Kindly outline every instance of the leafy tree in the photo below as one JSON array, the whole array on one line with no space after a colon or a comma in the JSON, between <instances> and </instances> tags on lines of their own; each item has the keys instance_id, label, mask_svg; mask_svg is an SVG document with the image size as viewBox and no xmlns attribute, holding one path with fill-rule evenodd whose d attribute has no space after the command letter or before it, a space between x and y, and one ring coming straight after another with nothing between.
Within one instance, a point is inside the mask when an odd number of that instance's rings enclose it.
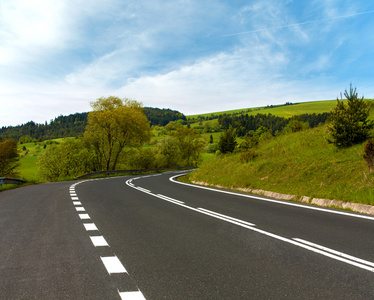
<instances>
[{"instance_id":1,"label":"leafy tree","mask_svg":"<svg viewBox=\"0 0 374 300\"><path fill-rule=\"evenodd\" d=\"M327 141L334 144L338 147L342 148L351 146L355 144L362 143L370 137L370 132L374 127L374 122L369 120L368 119L371 107L370 103L364 100L364 97L358 98L357 90L350 85L350 91L345 90L344 95L348 101L346 106L342 100L337 99L337 105L331 113L331 117L330 118L331 122L328 127L328 132Z\"/></svg>"},{"instance_id":2,"label":"leafy tree","mask_svg":"<svg viewBox=\"0 0 374 300\"><path fill-rule=\"evenodd\" d=\"M87 173L94 170L95 154L86 147L85 146L82 140L73 138L66 139L63 143L57 145L53 144L47 147L43 154L39 157L38 164L38 171L40 176L45 180L54 181Z\"/></svg>"},{"instance_id":3,"label":"leafy tree","mask_svg":"<svg viewBox=\"0 0 374 300\"><path fill-rule=\"evenodd\" d=\"M237 144L236 139L236 135L234 130L230 128L231 129L226 130L221 134L220 139L218 143L218 149L221 153L225 154L234 151Z\"/></svg>"},{"instance_id":4,"label":"leafy tree","mask_svg":"<svg viewBox=\"0 0 374 300\"><path fill-rule=\"evenodd\" d=\"M200 140L201 136L196 129L190 128L182 127L171 133L171 136L175 138L177 142L178 147L180 151L182 159L184 159L187 166L196 165L200 154L203 148L203 144Z\"/></svg>"},{"instance_id":5,"label":"leafy tree","mask_svg":"<svg viewBox=\"0 0 374 300\"><path fill-rule=\"evenodd\" d=\"M153 149L147 148L143 149L140 149L136 152L130 153L129 165L134 169L152 169L155 167L156 159Z\"/></svg>"},{"instance_id":6,"label":"leafy tree","mask_svg":"<svg viewBox=\"0 0 374 300\"><path fill-rule=\"evenodd\" d=\"M17 168L18 164L18 157L17 142L13 139L6 139L0 142L0 175L1 177L10 176L16 176L17 174L18 173L14 170Z\"/></svg>"},{"instance_id":7,"label":"leafy tree","mask_svg":"<svg viewBox=\"0 0 374 300\"><path fill-rule=\"evenodd\" d=\"M172 167L177 167L181 165L181 158L182 156L178 143L175 138L174 138L170 136L166 136L157 146L157 167L163 168L163 167L167 168Z\"/></svg>"},{"instance_id":8,"label":"leafy tree","mask_svg":"<svg viewBox=\"0 0 374 300\"><path fill-rule=\"evenodd\" d=\"M151 131L149 123L144 113L141 103L134 100L125 99L121 99L117 97L111 96L106 98L102 97L91 103L93 110L88 116L88 124L84 136L86 142L92 146L99 160L102 169L107 170L115 170L120 156L125 147L138 147L149 141L151 136Z\"/></svg>"}]
</instances>

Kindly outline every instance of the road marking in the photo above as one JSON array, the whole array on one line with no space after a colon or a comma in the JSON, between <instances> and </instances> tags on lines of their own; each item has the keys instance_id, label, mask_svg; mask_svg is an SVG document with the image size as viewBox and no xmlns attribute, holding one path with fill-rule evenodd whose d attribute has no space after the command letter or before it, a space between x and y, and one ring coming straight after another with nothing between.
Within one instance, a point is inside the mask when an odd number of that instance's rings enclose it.
<instances>
[{"instance_id":1,"label":"road marking","mask_svg":"<svg viewBox=\"0 0 374 300\"><path fill-rule=\"evenodd\" d=\"M304 205L292 202L283 201L267 198L251 195L242 194L225 190L220 190L208 187L190 184L182 182L175 180L175 178L185 175L183 174L179 174L168 178L171 182L192 187L197 188L208 190L216 192L228 194L243 197L250 198L273 203L298 207L305 209L315 210L330 213L359 218L366 219L374 221L374 217L364 215L354 214L342 211L336 210L331 210L313 206L308 205Z\"/></svg>"},{"instance_id":2,"label":"road marking","mask_svg":"<svg viewBox=\"0 0 374 300\"><path fill-rule=\"evenodd\" d=\"M120 261L117 256L113 255L115 256L100 257L105 267L109 274L117 273L128 274L126 270ZM130 291L122 292L117 289L118 292L121 299L130 300L145 300L144 296L139 290L135 291L131 291L134 288L131 288ZM103 236L89 236L93 245L96 247L110 247L109 245ZM98 231L98 229L94 223L82 223L87 231ZM73 201L73 203L77 212L81 212L85 210L80 201ZM70 186L70 195L73 200L79 200L78 196L75 193L73 186ZM91 217L87 214L78 214L81 220L87 220ZM143 192L147 192L147 190L142 188ZM78 184L86 181L80 182L76 184ZM132 185L134 188L136 187Z\"/></svg>"},{"instance_id":3,"label":"road marking","mask_svg":"<svg viewBox=\"0 0 374 300\"><path fill-rule=\"evenodd\" d=\"M144 296L143 295L140 291L120 292L118 291L119 294L122 300L145 300Z\"/></svg>"},{"instance_id":4,"label":"road marking","mask_svg":"<svg viewBox=\"0 0 374 300\"><path fill-rule=\"evenodd\" d=\"M86 231L94 231L98 230L98 229L94 223L83 223L84 227L85 227Z\"/></svg>"},{"instance_id":5,"label":"road marking","mask_svg":"<svg viewBox=\"0 0 374 300\"><path fill-rule=\"evenodd\" d=\"M85 220L86 219L90 219L89 215L87 214L79 214L80 219Z\"/></svg>"},{"instance_id":6,"label":"road marking","mask_svg":"<svg viewBox=\"0 0 374 300\"><path fill-rule=\"evenodd\" d=\"M327 251L328 248L314 244L313 245L314 247L311 246L312 243L298 239L291 239L284 237L253 227L255 225L248 222L238 219L227 216L211 211L207 210L203 208L194 208L187 205L166 199L155 194L150 194L159 198L172 203L196 212L204 214L224 221L230 223L243 227L256 232L273 238L296 246L303 248L340 261L369 271L374 273L374 268L368 266L357 262L359 259L362 263L364 260L357 258L353 261L342 257L343 255L336 255L337 250L335 254L330 253L335 250L330 249ZM232 194L246 197L246 195L239 194L228 192L228 194ZM353 256L348 255L344 254L344 257L349 257L353 258ZM366 261L365 262L369 265L373 264L373 263ZM217 190L211 189L215 192ZM324 251L320 249L323 248Z\"/></svg>"},{"instance_id":7,"label":"road marking","mask_svg":"<svg viewBox=\"0 0 374 300\"><path fill-rule=\"evenodd\" d=\"M104 246L109 246L109 245L106 241L103 236L90 236L90 238L92 242L95 247Z\"/></svg>"},{"instance_id":8,"label":"road marking","mask_svg":"<svg viewBox=\"0 0 374 300\"><path fill-rule=\"evenodd\" d=\"M165 196L161 194L159 194L155 195L155 196L167 201L173 202L179 204L184 204L186 203L181 201Z\"/></svg>"},{"instance_id":9,"label":"road marking","mask_svg":"<svg viewBox=\"0 0 374 300\"><path fill-rule=\"evenodd\" d=\"M372 262L361 259L347 254L331 249L317 244L301 239L297 238L294 238L294 240L321 250L327 252L331 253L339 257L345 258L346 259L351 260L355 262L373 267L374 267L374 263Z\"/></svg>"},{"instance_id":10,"label":"road marking","mask_svg":"<svg viewBox=\"0 0 374 300\"><path fill-rule=\"evenodd\" d=\"M151 193L151 191L140 187L134 187L137 189L143 192L147 193Z\"/></svg>"},{"instance_id":11,"label":"road marking","mask_svg":"<svg viewBox=\"0 0 374 300\"><path fill-rule=\"evenodd\" d=\"M198 208L198 210L201 210L210 214L222 217L225 219L231 220L237 222L242 223L249 226L256 226L255 224L251 223L235 218L231 217L221 214L205 209L201 208Z\"/></svg>"},{"instance_id":12,"label":"road marking","mask_svg":"<svg viewBox=\"0 0 374 300\"><path fill-rule=\"evenodd\" d=\"M103 263L109 274L118 273L127 273L126 269L124 267L120 261L117 257L118 256L112 256L110 257L100 257Z\"/></svg>"}]
</instances>

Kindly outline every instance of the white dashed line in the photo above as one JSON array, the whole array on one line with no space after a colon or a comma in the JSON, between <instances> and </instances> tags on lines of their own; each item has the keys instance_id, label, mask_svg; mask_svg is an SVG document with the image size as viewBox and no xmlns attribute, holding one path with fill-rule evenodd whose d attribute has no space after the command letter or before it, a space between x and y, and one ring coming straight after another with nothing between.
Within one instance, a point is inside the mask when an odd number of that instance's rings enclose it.
<instances>
[{"instance_id":1,"label":"white dashed line","mask_svg":"<svg viewBox=\"0 0 374 300\"><path fill-rule=\"evenodd\" d=\"M106 241L103 236L90 236L90 238L95 247L105 246L109 246L107 242Z\"/></svg>"},{"instance_id":2,"label":"white dashed line","mask_svg":"<svg viewBox=\"0 0 374 300\"><path fill-rule=\"evenodd\" d=\"M80 219L85 220L86 219L90 219L90 216L87 214L79 214Z\"/></svg>"},{"instance_id":3,"label":"white dashed line","mask_svg":"<svg viewBox=\"0 0 374 300\"><path fill-rule=\"evenodd\" d=\"M143 295L140 291L134 291L130 292L119 292L119 294L122 300L145 300L145 299Z\"/></svg>"},{"instance_id":4,"label":"white dashed line","mask_svg":"<svg viewBox=\"0 0 374 300\"><path fill-rule=\"evenodd\" d=\"M108 273L111 274L117 273L122 274L127 274L127 275L117 275L120 276L128 276L128 273L116 255L112 256L100 257ZM135 291L131 288L126 291L120 291L117 289L119 295L122 300L145 300L145 298L139 290ZM77 212L84 212L85 210L80 201L76 193L75 194L74 184L70 188L70 195L74 205ZM104 237L100 235L96 236L89 236L92 242L95 247L110 247ZM99 231L94 223L82 223L87 231ZM87 214L78 214L81 220L91 220L90 216ZM151 192L144 189L143 188L143 192ZM109 250L105 250L106 253ZM76 183L78 184L82 182Z\"/></svg>"},{"instance_id":5,"label":"white dashed line","mask_svg":"<svg viewBox=\"0 0 374 300\"><path fill-rule=\"evenodd\" d=\"M94 223L85 223L83 224L86 230L89 231L93 231L98 230L98 229Z\"/></svg>"},{"instance_id":6,"label":"white dashed line","mask_svg":"<svg viewBox=\"0 0 374 300\"><path fill-rule=\"evenodd\" d=\"M100 257L103 263L109 274L118 273L127 273L126 269L124 267L120 261L117 257L118 256L112 256L110 257Z\"/></svg>"}]
</instances>

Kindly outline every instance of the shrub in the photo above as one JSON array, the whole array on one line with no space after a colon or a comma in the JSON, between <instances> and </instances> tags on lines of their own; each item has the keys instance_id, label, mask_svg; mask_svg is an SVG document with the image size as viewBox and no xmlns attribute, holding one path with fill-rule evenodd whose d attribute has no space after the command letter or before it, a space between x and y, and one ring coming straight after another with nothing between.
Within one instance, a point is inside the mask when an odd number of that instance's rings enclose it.
<instances>
[{"instance_id":1,"label":"shrub","mask_svg":"<svg viewBox=\"0 0 374 300\"><path fill-rule=\"evenodd\" d=\"M372 138L368 140L367 141L364 146L364 152L363 157L367 163L370 173L374 165L374 139Z\"/></svg>"},{"instance_id":2,"label":"shrub","mask_svg":"<svg viewBox=\"0 0 374 300\"><path fill-rule=\"evenodd\" d=\"M247 149L249 150L242 151L240 155L240 161L243 163L248 163L248 162L253 160L259 155L252 149Z\"/></svg>"}]
</instances>

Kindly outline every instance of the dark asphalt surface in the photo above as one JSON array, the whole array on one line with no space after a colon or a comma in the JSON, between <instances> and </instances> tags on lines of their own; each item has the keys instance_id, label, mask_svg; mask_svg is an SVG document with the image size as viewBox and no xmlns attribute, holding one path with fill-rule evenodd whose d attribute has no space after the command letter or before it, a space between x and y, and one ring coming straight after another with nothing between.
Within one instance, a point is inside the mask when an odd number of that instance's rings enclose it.
<instances>
[{"instance_id":1,"label":"dark asphalt surface","mask_svg":"<svg viewBox=\"0 0 374 300\"><path fill-rule=\"evenodd\" d=\"M53 183L26 187L0 193L0 299L121 299L118 292L140 290L145 299L374 299L374 272L325 256L263 233L262 231L293 241L298 238L342 252L374 263L374 220L364 219L318 211L190 187L170 182L169 178L176 173L133 179L132 185L150 190L150 195L125 184L130 177L88 181L76 185L75 191L90 220L81 220L71 198L69 187L76 182ZM117 256L127 271L126 276L108 273L100 258L109 254ZM255 224L255 230L234 224L197 212L195 208L202 208ZM88 236L104 236L109 247L95 247ZM157 193L184 202L188 208L157 198ZM82 223L94 223L99 230L92 232L86 231Z\"/></svg>"}]
</instances>

